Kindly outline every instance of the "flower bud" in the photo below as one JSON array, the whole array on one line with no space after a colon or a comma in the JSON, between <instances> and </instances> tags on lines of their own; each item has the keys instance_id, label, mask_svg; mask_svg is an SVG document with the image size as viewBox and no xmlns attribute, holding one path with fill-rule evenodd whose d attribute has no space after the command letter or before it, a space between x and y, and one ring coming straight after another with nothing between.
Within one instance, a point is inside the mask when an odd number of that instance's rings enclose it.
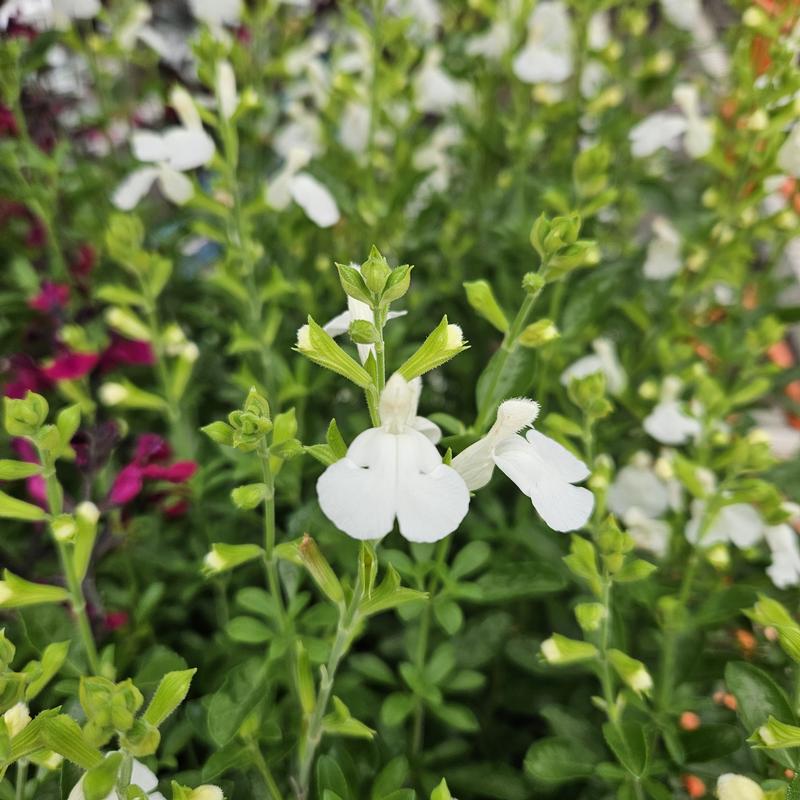
<instances>
[{"instance_id":1,"label":"flower bud","mask_svg":"<svg viewBox=\"0 0 800 800\"><path fill-rule=\"evenodd\" d=\"M601 603L593 602L579 603L575 608L575 615L579 625L584 632L594 632L600 629L602 622L607 617L607 610Z\"/></svg>"},{"instance_id":2,"label":"flower bud","mask_svg":"<svg viewBox=\"0 0 800 800\"><path fill-rule=\"evenodd\" d=\"M420 347L400 368L398 372L407 382L443 364L467 348L468 344L464 340L461 328L457 325L449 323L445 315L439 324Z\"/></svg>"},{"instance_id":3,"label":"flower bud","mask_svg":"<svg viewBox=\"0 0 800 800\"><path fill-rule=\"evenodd\" d=\"M214 575L234 569L240 565L262 557L264 553L262 548L254 544L242 544L238 545L223 543L214 543L210 552L205 555L203 562L203 572L207 575Z\"/></svg>"},{"instance_id":4,"label":"flower bud","mask_svg":"<svg viewBox=\"0 0 800 800\"><path fill-rule=\"evenodd\" d=\"M51 520L51 531L56 541L63 543L71 541L77 531L77 525L75 519L70 515L66 514L62 514Z\"/></svg>"},{"instance_id":5,"label":"flower bud","mask_svg":"<svg viewBox=\"0 0 800 800\"><path fill-rule=\"evenodd\" d=\"M537 348L560 337L560 332L551 319L542 319L527 326L520 334L518 341L520 345L530 348Z\"/></svg>"},{"instance_id":6,"label":"flower bud","mask_svg":"<svg viewBox=\"0 0 800 800\"><path fill-rule=\"evenodd\" d=\"M224 796L222 791L219 787L212 785L202 785L193 790L190 794L188 800L224 800Z\"/></svg>"},{"instance_id":7,"label":"flower bud","mask_svg":"<svg viewBox=\"0 0 800 800\"><path fill-rule=\"evenodd\" d=\"M361 274L369 290L376 296L380 296L383 291L390 274L391 270L385 257L384 257L373 244L368 259L361 267Z\"/></svg>"},{"instance_id":8,"label":"flower bud","mask_svg":"<svg viewBox=\"0 0 800 800\"><path fill-rule=\"evenodd\" d=\"M3 719L5 723L8 735L12 738L22 731L31 721L31 718L28 707L24 702L18 702L3 714Z\"/></svg>"},{"instance_id":9,"label":"flower bud","mask_svg":"<svg viewBox=\"0 0 800 800\"><path fill-rule=\"evenodd\" d=\"M611 649L608 653L609 659L614 669L622 680L637 694L647 694L652 690L653 684L652 678L642 662L629 656L618 649Z\"/></svg>"},{"instance_id":10,"label":"flower bud","mask_svg":"<svg viewBox=\"0 0 800 800\"><path fill-rule=\"evenodd\" d=\"M597 657L598 651L594 645L588 642L570 639L559 634L555 634L541 643L541 653L548 664L561 666L573 664L591 660Z\"/></svg>"},{"instance_id":11,"label":"flower bud","mask_svg":"<svg viewBox=\"0 0 800 800\"><path fill-rule=\"evenodd\" d=\"M181 122L183 127L197 129L202 128L202 122L193 99L187 90L180 84L175 84L171 90L169 96L169 104L176 113Z\"/></svg>"},{"instance_id":12,"label":"flower bud","mask_svg":"<svg viewBox=\"0 0 800 800\"><path fill-rule=\"evenodd\" d=\"M489 283L485 280L475 280L477 281L465 282L463 285L467 295L467 299L471 307L498 330L504 334L509 328L508 319L499 304Z\"/></svg>"},{"instance_id":13,"label":"flower bud","mask_svg":"<svg viewBox=\"0 0 800 800\"><path fill-rule=\"evenodd\" d=\"M372 378L362 365L357 362L344 351L310 316L307 324L302 326L298 331L295 349L316 363L337 373L350 380L358 386L364 389L372 385Z\"/></svg>"},{"instance_id":14,"label":"flower bud","mask_svg":"<svg viewBox=\"0 0 800 800\"><path fill-rule=\"evenodd\" d=\"M717 782L717 797L721 800L764 800L765 794L758 784L749 778L742 775L728 773L720 776Z\"/></svg>"},{"instance_id":15,"label":"flower bud","mask_svg":"<svg viewBox=\"0 0 800 800\"><path fill-rule=\"evenodd\" d=\"M129 309L120 307L112 307L107 309L104 316L106 322L112 329L126 337L135 340L150 341L153 336L149 328L134 312Z\"/></svg>"},{"instance_id":16,"label":"flower bud","mask_svg":"<svg viewBox=\"0 0 800 800\"><path fill-rule=\"evenodd\" d=\"M782 722L778 720L774 717L770 716L766 724L761 726L754 735L755 739L761 747L768 749L776 749L791 748L800 746L800 727Z\"/></svg>"},{"instance_id":17,"label":"flower bud","mask_svg":"<svg viewBox=\"0 0 800 800\"><path fill-rule=\"evenodd\" d=\"M539 295L545 286L546 282L543 276L537 273L529 272L524 275L522 282L522 288L526 293L535 297Z\"/></svg>"},{"instance_id":18,"label":"flower bud","mask_svg":"<svg viewBox=\"0 0 800 800\"><path fill-rule=\"evenodd\" d=\"M14 436L33 437L46 420L49 410L48 403L44 397L29 390L23 399L4 398L5 411L4 416L5 428L9 435Z\"/></svg>"},{"instance_id":19,"label":"flower bud","mask_svg":"<svg viewBox=\"0 0 800 800\"><path fill-rule=\"evenodd\" d=\"M237 109L239 102L237 91L235 74L230 62L223 60L216 63L216 72L215 77L216 89L219 105L219 109L224 119L229 120L233 115Z\"/></svg>"},{"instance_id":20,"label":"flower bud","mask_svg":"<svg viewBox=\"0 0 800 800\"><path fill-rule=\"evenodd\" d=\"M129 390L123 384L115 382L107 382L102 385L98 392L99 397L102 403L107 406L115 406L123 403L129 398Z\"/></svg>"},{"instance_id":21,"label":"flower bud","mask_svg":"<svg viewBox=\"0 0 800 800\"><path fill-rule=\"evenodd\" d=\"M305 534L299 546L299 554L307 570L324 594L335 604L341 604L344 600L344 594L340 583L329 563L324 557L315 542L309 535Z\"/></svg>"}]
</instances>

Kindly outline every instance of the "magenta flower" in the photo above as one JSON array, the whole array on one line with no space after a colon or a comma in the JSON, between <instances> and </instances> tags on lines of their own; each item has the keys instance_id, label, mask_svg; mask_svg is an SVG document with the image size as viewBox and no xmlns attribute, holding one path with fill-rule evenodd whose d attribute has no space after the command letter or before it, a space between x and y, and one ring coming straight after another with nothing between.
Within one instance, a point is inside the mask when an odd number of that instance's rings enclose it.
<instances>
[{"instance_id":1,"label":"magenta flower","mask_svg":"<svg viewBox=\"0 0 800 800\"><path fill-rule=\"evenodd\" d=\"M98 369L102 374L122 365L145 365L150 366L155 363L155 356L150 343L146 341L126 339L116 334L112 334L110 343L101 355Z\"/></svg>"},{"instance_id":2,"label":"magenta flower","mask_svg":"<svg viewBox=\"0 0 800 800\"><path fill-rule=\"evenodd\" d=\"M65 350L48 365L41 370L45 377L54 382L80 379L92 371L99 361L99 355L95 353L84 353L75 351Z\"/></svg>"},{"instance_id":3,"label":"magenta flower","mask_svg":"<svg viewBox=\"0 0 800 800\"><path fill-rule=\"evenodd\" d=\"M10 398L19 399L24 397L29 390L41 394L49 390L52 385L50 380L30 357L24 354L14 354L9 357L7 366L4 371L8 372L10 377L3 388L2 394Z\"/></svg>"},{"instance_id":4,"label":"magenta flower","mask_svg":"<svg viewBox=\"0 0 800 800\"><path fill-rule=\"evenodd\" d=\"M68 304L70 295L70 287L66 284L55 283L50 281L44 281L41 286L39 292L33 297L28 302L29 307L46 314L62 310Z\"/></svg>"}]
</instances>

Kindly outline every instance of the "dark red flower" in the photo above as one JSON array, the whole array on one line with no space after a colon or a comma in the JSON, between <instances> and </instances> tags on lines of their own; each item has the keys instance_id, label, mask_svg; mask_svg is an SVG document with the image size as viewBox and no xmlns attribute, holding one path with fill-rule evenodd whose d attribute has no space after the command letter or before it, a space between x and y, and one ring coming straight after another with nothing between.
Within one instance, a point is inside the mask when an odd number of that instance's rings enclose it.
<instances>
[{"instance_id":1,"label":"dark red flower","mask_svg":"<svg viewBox=\"0 0 800 800\"><path fill-rule=\"evenodd\" d=\"M97 259L96 252L90 244L85 243L80 245L73 258L70 264L70 270L73 276L80 280L87 279L95 267Z\"/></svg>"},{"instance_id":2,"label":"dark red flower","mask_svg":"<svg viewBox=\"0 0 800 800\"><path fill-rule=\"evenodd\" d=\"M99 355L95 353L84 353L73 351L66 351L61 354L50 364L42 369L43 374L52 381L75 380L83 377L92 371L99 361Z\"/></svg>"},{"instance_id":3,"label":"dark red flower","mask_svg":"<svg viewBox=\"0 0 800 800\"><path fill-rule=\"evenodd\" d=\"M112 612L108 612L104 618L104 626L110 631L115 631L128 625L129 621L129 614L125 611L116 611Z\"/></svg>"},{"instance_id":4,"label":"dark red flower","mask_svg":"<svg viewBox=\"0 0 800 800\"><path fill-rule=\"evenodd\" d=\"M28 300L29 307L43 313L49 313L63 309L68 304L70 295L70 289L68 285L48 281L44 281L41 286L39 292L32 298Z\"/></svg>"},{"instance_id":5,"label":"dark red flower","mask_svg":"<svg viewBox=\"0 0 800 800\"><path fill-rule=\"evenodd\" d=\"M28 391L42 393L48 390L52 385L50 380L29 356L22 354L16 354L9 357L7 370L10 375L10 379L3 388L3 394L11 398L18 399L23 398Z\"/></svg>"},{"instance_id":6,"label":"dark red flower","mask_svg":"<svg viewBox=\"0 0 800 800\"><path fill-rule=\"evenodd\" d=\"M155 361L155 355L149 342L124 338L116 334L112 334L110 343L101 356L99 366L100 373L105 373L121 365L153 365Z\"/></svg>"},{"instance_id":7,"label":"dark red flower","mask_svg":"<svg viewBox=\"0 0 800 800\"><path fill-rule=\"evenodd\" d=\"M8 135L14 137L18 134L18 127L13 112L6 106L0 103L0 137Z\"/></svg>"}]
</instances>

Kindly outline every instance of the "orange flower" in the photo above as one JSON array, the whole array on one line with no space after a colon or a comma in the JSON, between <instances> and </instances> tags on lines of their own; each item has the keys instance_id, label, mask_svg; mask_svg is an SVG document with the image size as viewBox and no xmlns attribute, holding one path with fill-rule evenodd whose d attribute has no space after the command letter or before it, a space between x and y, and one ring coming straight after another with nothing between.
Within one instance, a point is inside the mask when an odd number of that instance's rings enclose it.
<instances>
[{"instance_id":1,"label":"orange flower","mask_svg":"<svg viewBox=\"0 0 800 800\"><path fill-rule=\"evenodd\" d=\"M695 775L689 774L684 774L681 779L683 787L691 798L701 798L705 796L707 791L706 785L700 778Z\"/></svg>"},{"instance_id":2,"label":"orange flower","mask_svg":"<svg viewBox=\"0 0 800 800\"><path fill-rule=\"evenodd\" d=\"M686 731L696 731L702 724L700 716L693 711L685 711L680 715L679 724L682 729Z\"/></svg>"}]
</instances>

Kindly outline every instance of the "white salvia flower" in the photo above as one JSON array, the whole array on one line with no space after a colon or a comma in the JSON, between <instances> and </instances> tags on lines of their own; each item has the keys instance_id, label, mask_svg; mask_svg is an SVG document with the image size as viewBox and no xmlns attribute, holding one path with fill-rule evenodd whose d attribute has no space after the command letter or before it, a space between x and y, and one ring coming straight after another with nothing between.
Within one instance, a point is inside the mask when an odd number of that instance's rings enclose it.
<instances>
[{"instance_id":1,"label":"white salvia flower","mask_svg":"<svg viewBox=\"0 0 800 800\"><path fill-rule=\"evenodd\" d=\"M631 463L619 470L609 488L607 500L609 509L620 518L625 518L631 509L636 509L650 519L662 516L670 507L670 494L666 483L655 474L649 454L643 454L648 460L635 456Z\"/></svg>"},{"instance_id":2,"label":"white salvia flower","mask_svg":"<svg viewBox=\"0 0 800 800\"><path fill-rule=\"evenodd\" d=\"M201 128L177 126L160 133L145 131L136 131L131 138L133 152L137 160L154 165L135 170L113 191L112 202L117 208L128 211L135 207L156 181L165 197L177 205L183 205L192 197L194 190L192 183L183 173L209 163L214 156L215 146L212 138Z\"/></svg>"},{"instance_id":3,"label":"white salvia flower","mask_svg":"<svg viewBox=\"0 0 800 800\"><path fill-rule=\"evenodd\" d=\"M241 17L242 4L241 0L189 0L189 6L192 14L198 21L205 22L211 29L220 29L226 25L236 25Z\"/></svg>"},{"instance_id":4,"label":"white salvia flower","mask_svg":"<svg viewBox=\"0 0 800 800\"><path fill-rule=\"evenodd\" d=\"M317 157L324 151L323 142L323 130L319 115L308 110L300 103L293 103L288 106L287 111L288 122L279 129L274 138L273 143L274 150L285 159L288 159L291 150L295 148L306 150L311 153L312 157Z\"/></svg>"},{"instance_id":5,"label":"white salvia flower","mask_svg":"<svg viewBox=\"0 0 800 800\"><path fill-rule=\"evenodd\" d=\"M696 46L697 55L704 69L713 77L721 79L727 76L730 70L730 64L728 54L717 41L715 27L704 12L700 0L661 0L661 4L664 15L674 26L689 33L692 37Z\"/></svg>"},{"instance_id":6,"label":"white salvia flower","mask_svg":"<svg viewBox=\"0 0 800 800\"><path fill-rule=\"evenodd\" d=\"M422 113L441 114L458 105L468 105L472 98L472 92L468 83L454 79L441 66L443 55L441 48L433 47L428 50L421 65L414 78L413 83L415 108Z\"/></svg>"},{"instance_id":7,"label":"white salvia flower","mask_svg":"<svg viewBox=\"0 0 800 800\"><path fill-rule=\"evenodd\" d=\"M791 460L800 453L800 431L789 424L785 412L776 406L770 409L756 410L751 413L757 424L757 429L765 434L773 456L780 460Z\"/></svg>"},{"instance_id":8,"label":"white salvia flower","mask_svg":"<svg viewBox=\"0 0 800 800\"><path fill-rule=\"evenodd\" d=\"M355 298L348 296L348 309L333 318L324 325L323 329L333 338L343 335L348 331L352 322L358 320L363 320L376 324L374 313L368 304ZM370 353L374 353L374 345L368 344L356 344L361 363L365 363ZM390 311L387 315L387 321L403 316L408 312L402 311ZM356 264L349 265L360 271L360 266Z\"/></svg>"},{"instance_id":9,"label":"white salvia flower","mask_svg":"<svg viewBox=\"0 0 800 800\"><path fill-rule=\"evenodd\" d=\"M681 404L678 398L681 390L681 381L674 376L667 376L662 385L660 401L643 421L644 430L652 437L663 444L672 445L684 444L701 433L702 427L698 420L684 412Z\"/></svg>"},{"instance_id":10,"label":"white salvia flower","mask_svg":"<svg viewBox=\"0 0 800 800\"><path fill-rule=\"evenodd\" d=\"M800 584L800 546L798 542L798 535L790 525L785 523L780 525L767 527L764 534L772 556L772 564L765 570L775 586L782 589Z\"/></svg>"},{"instance_id":11,"label":"white salvia flower","mask_svg":"<svg viewBox=\"0 0 800 800\"><path fill-rule=\"evenodd\" d=\"M708 525L704 534L700 536L700 528L707 506L703 500L694 500L691 507L692 515L686 526L685 534L688 541L705 548L720 543L730 542L742 549L754 546L762 539L765 533L766 525L760 514L752 505L745 503L735 503L722 507Z\"/></svg>"},{"instance_id":12,"label":"white salvia flower","mask_svg":"<svg viewBox=\"0 0 800 800\"><path fill-rule=\"evenodd\" d=\"M789 135L780 148L777 155L777 166L786 174L796 178L800 178L800 123L796 123L792 129Z\"/></svg>"},{"instance_id":13,"label":"white salvia flower","mask_svg":"<svg viewBox=\"0 0 800 800\"><path fill-rule=\"evenodd\" d=\"M216 68L216 89L219 101L221 114L226 120L231 118L238 107L239 101L234 70L230 62L224 60L217 63Z\"/></svg>"},{"instance_id":14,"label":"white salvia flower","mask_svg":"<svg viewBox=\"0 0 800 800\"><path fill-rule=\"evenodd\" d=\"M31 721L31 718L28 707L24 702L18 702L4 713L3 717L8 735L12 738L22 731Z\"/></svg>"},{"instance_id":15,"label":"white salvia flower","mask_svg":"<svg viewBox=\"0 0 800 800\"><path fill-rule=\"evenodd\" d=\"M754 781L746 776L730 773L726 773L719 777L717 783L717 797L721 800L765 800L765 794L758 784Z\"/></svg>"},{"instance_id":16,"label":"white salvia flower","mask_svg":"<svg viewBox=\"0 0 800 800\"><path fill-rule=\"evenodd\" d=\"M473 56L481 56L490 60L497 61L510 49L513 43L513 28L511 19L501 12L498 17L485 32L472 37L465 46L467 54Z\"/></svg>"},{"instance_id":17,"label":"white salvia flower","mask_svg":"<svg viewBox=\"0 0 800 800\"><path fill-rule=\"evenodd\" d=\"M660 559L665 557L668 550L671 531L670 525L665 521L648 516L636 507L632 507L621 517L627 531L633 539L638 548L648 551Z\"/></svg>"},{"instance_id":18,"label":"white salvia flower","mask_svg":"<svg viewBox=\"0 0 800 800\"><path fill-rule=\"evenodd\" d=\"M413 164L415 169L428 173L418 188L415 196L410 204L412 213L419 208L431 195L445 191L449 185L452 168L452 159L449 153L450 148L462 141L462 132L460 126L447 124L438 127L426 144L416 150L413 157Z\"/></svg>"},{"instance_id":19,"label":"white salvia flower","mask_svg":"<svg viewBox=\"0 0 800 800\"><path fill-rule=\"evenodd\" d=\"M284 210L293 199L303 210L310 220L320 227L325 228L336 224L341 217L335 200L327 188L319 181L303 169L311 159L311 153L304 148L296 147L290 151L285 164L268 182L265 191L265 201L275 210Z\"/></svg>"},{"instance_id":20,"label":"white salvia flower","mask_svg":"<svg viewBox=\"0 0 800 800\"><path fill-rule=\"evenodd\" d=\"M595 354L582 357L565 369L560 378L562 384L567 386L573 378L579 379L598 372L605 376L607 388L611 394L618 395L625 391L627 384L627 376L618 358L614 342L607 338L597 338L592 343Z\"/></svg>"},{"instance_id":21,"label":"white salvia flower","mask_svg":"<svg viewBox=\"0 0 800 800\"><path fill-rule=\"evenodd\" d=\"M169 105L176 113L183 127L190 129L202 129L202 121L196 103L188 91L181 84L175 84L171 90L169 96Z\"/></svg>"},{"instance_id":22,"label":"white salvia flower","mask_svg":"<svg viewBox=\"0 0 800 800\"><path fill-rule=\"evenodd\" d=\"M693 158L700 158L709 152L713 143L713 127L711 121L701 116L699 109L699 98L696 88L688 84L681 84L675 87L673 98L682 113L666 112L657 112L647 117L632 128L629 134L632 154L636 157L647 157L662 148L676 149L682 137L684 150Z\"/></svg>"},{"instance_id":23,"label":"white salvia flower","mask_svg":"<svg viewBox=\"0 0 800 800\"><path fill-rule=\"evenodd\" d=\"M434 38L442 22L442 13L437 0L389 0L386 6L386 12L402 17L409 17L412 21L409 31L412 37L419 41L428 41Z\"/></svg>"},{"instance_id":24,"label":"white salvia flower","mask_svg":"<svg viewBox=\"0 0 800 800\"><path fill-rule=\"evenodd\" d=\"M538 414L539 405L526 397L507 401L500 405L495 422L487 435L454 458L452 463L462 476L471 490L479 489L488 482L496 465L531 500L534 507L547 525L557 531L575 530L583 526L591 514L595 499L589 490L572 485L590 475L587 466L557 442L533 429L528 430L525 437L516 433L532 424Z\"/></svg>"},{"instance_id":25,"label":"white salvia flower","mask_svg":"<svg viewBox=\"0 0 800 800\"><path fill-rule=\"evenodd\" d=\"M682 263L681 254L682 241L679 233L665 217L657 216L652 220L651 227L653 235L648 245L646 257L643 268L644 276L651 280L664 280L672 277L680 271Z\"/></svg>"},{"instance_id":26,"label":"white salvia flower","mask_svg":"<svg viewBox=\"0 0 800 800\"><path fill-rule=\"evenodd\" d=\"M371 113L368 104L351 99L344 107L339 126L338 138L344 148L350 152L359 155L365 153L368 143Z\"/></svg>"},{"instance_id":27,"label":"white salvia flower","mask_svg":"<svg viewBox=\"0 0 800 800\"><path fill-rule=\"evenodd\" d=\"M11 19L15 19L20 23L41 30L53 28L64 30L68 28L71 20L86 20L95 17L101 9L100 0L10 0L0 7L0 30L6 30Z\"/></svg>"},{"instance_id":28,"label":"white salvia flower","mask_svg":"<svg viewBox=\"0 0 800 800\"><path fill-rule=\"evenodd\" d=\"M596 51L600 51L604 49L610 44L612 36L609 16L608 12L602 11L593 14L590 18L587 29L587 43L590 50Z\"/></svg>"},{"instance_id":29,"label":"white salvia flower","mask_svg":"<svg viewBox=\"0 0 800 800\"><path fill-rule=\"evenodd\" d=\"M144 792L149 800L166 800L163 794L157 791L158 783L158 778L153 772L138 760L134 759L133 764L130 785L139 787ZM85 776L79 781L68 796L68 800L85 800L85 796L83 787ZM122 800L116 790L112 790L103 800Z\"/></svg>"},{"instance_id":30,"label":"white salvia flower","mask_svg":"<svg viewBox=\"0 0 800 800\"><path fill-rule=\"evenodd\" d=\"M114 406L124 402L128 397L130 393L128 389L122 384L115 382L105 382L99 389L98 394L101 401L104 405L110 406Z\"/></svg>"},{"instance_id":31,"label":"white salvia flower","mask_svg":"<svg viewBox=\"0 0 800 800\"><path fill-rule=\"evenodd\" d=\"M560 83L568 79L573 73L573 31L567 5L559 0L546 0L537 4L528 21L528 37L525 47L518 53L513 62L513 71L520 80L527 83Z\"/></svg>"},{"instance_id":32,"label":"white salvia flower","mask_svg":"<svg viewBox=\"0 0 800 800\"><path fill-rule=\"evenodd\" d=\"M406 382L399 374L394 374L388 381L380 399L379 408L381 426L364 431L351 443L346 456L326 469L317 482L317 494L322 511L338 528L354 538L363 540L378 539L388 534L397 519L401 535L414 542L435 542L456 530L469 509L469 490L456 470L442 463L442 458L429 438L417 429L417 404L420 384Z\"/></svg>"},{"instance_id":33,"label":"white salvia flower","mask_svg":"<svg viewBox=\"0 0 800 800\"><path fill-rule=\"evenodd\" d=\"M599 94L610 78L610 74L606 67L599 61L595 59L590 59L584 66L583 70L580 77L580 90L583 97L589 99L593 98Z\"/></svg>"}]
</instances>

